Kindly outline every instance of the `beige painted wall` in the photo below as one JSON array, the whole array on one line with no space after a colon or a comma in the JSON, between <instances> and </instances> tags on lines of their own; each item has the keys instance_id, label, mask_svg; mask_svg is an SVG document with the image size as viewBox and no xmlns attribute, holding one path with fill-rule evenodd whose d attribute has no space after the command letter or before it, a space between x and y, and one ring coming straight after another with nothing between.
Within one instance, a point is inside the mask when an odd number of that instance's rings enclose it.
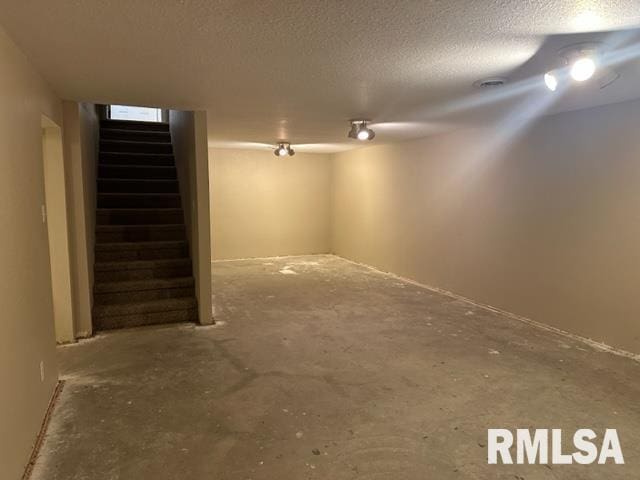
<instances>
[{"instance_id":1,"label":"beige painted wall","mask_svg":"<svg viewBox=\"0 0 640 480\"><path fill-rule=\"evenodd\" d=\"M212 280L211 263L211 228L209 207L210 203L209 170L207 139L207 115L205 111L190 112L170 110L169 120L184 213L195 281L196 296L198 303L198 316L200 324L211 324L213 320L211 284Z\"/></svg>"},{"instance_id":2,"label":"beige painted wall","mask_svg":"<svg viewBox=\"0 0 640 480\"><path fill-rule=\"evenodd\" d=\"M86 337L92 335L92 319L95 231L96 193L96 178L99 120L94 104L65 101L63 105L64 121L65 165L66 169L72 278L76 337Z\"/></svg>"},{"instance_id":3,"label":"beige painted wall","mask_svg":"<svg viewBox=\"0 0 640 480\"><path fill-rule=\"evenodd\" d=\"M376 146L335 155L334 159L334 204L333 249L338 255L453 292L610 345L640 353L640 225L640 101L541 118L511 145L504 144L504 130L464 130L425 139L387 146Z\"/></svg>"},{"instance_id":4,"label":"beige painted wall","mask_svg":"<svg viewBox=\"0 0 640 480\"><path fill-rule=\"evenodd\" d=\"M72 275L70 267L70 253L67 197L66 172L63 150L62 129L46 117L43 117L42 126L43 157L46 207L46 218L50 256L53 308L56 337L57 343L67 343L75 341L74 326L74 312L72 296Z\"/></svg>"},{"instance_id":5,"label":"beige painted wall","mask_svg":"<svg viewBox=\"0 0 640 480\"><path fill-rule=\"evenodd\" d=\"M2 479L19 479L26 464L57 379L47 226L42 220L41 207L45 202L42 147L41 114L45 115L58 124L62 124L61 103L30 65L23 55L0 27L0 63L2 70L0 77L0 160L2 167L0 178L0 224L3 228L0 237L0 303L2 310L0 325L0 462ZM44 381L41 380L40 362L44 364Z\"/></svg>"},{"instance_id":6,"label":"beige painted wall","mask_svg":"<svg viewBox=\"0 0 640 480\"><path fill-rule=\"evenodd\" d=\"M239 258L322 253L330 253L330 200L331 162L328 155L298 153L292 157L276 157L272 151L244 150L209 148L209 155L211 179L212 249L214 260Z\"/></svg>"}]
</instances>

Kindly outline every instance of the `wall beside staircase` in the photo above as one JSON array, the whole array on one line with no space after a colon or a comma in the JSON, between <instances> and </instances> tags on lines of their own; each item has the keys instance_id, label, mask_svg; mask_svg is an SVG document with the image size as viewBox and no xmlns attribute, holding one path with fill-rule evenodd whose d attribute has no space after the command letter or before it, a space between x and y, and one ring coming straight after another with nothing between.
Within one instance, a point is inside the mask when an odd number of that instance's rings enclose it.
<instances>
[{"instance_id":1,"label":"wall beside staircase","mask_svg":"<svg viewBox=\"0 0 640 480\"><path fill-rule=\"evenodd\" d=\"M76 338L89 337L92 333L92 315L93 299L96 197L96 177L99 124L99 120L95 105L91 104L65 101L63 106L64 112L65 169L67 176L67 196L70 242L70 251L75 331Z\"/></svg>"},{"instance_id":2,"label":"wall beside staircase","mask_svg":"<svg viewBox=\"0 0 640 480\"><path fill-rule=\"evenodd\" d=\"M168 115L182 202L187 230L187 236L192 260L198 306L198 319L201 324L209 324L213 322L212 302L211 249L211 239L209 187L209 168L206 112L192 112L171 110Z\"/></svg>"},{"instance_id":3,"label":"wall beside staircase","mask_svg":"<svg viewBox=\"0 0 640 480\"><path fill-rule=\"evenodd\" d=\"M0 219L3 229L0 239L0 303L2 310L0 324L0 476L4 479L21 479L58 377L55 352L55 339L47 227L43 221L41 206L45 204L41 117L45 115L59 126L62 126L62 103L30 64L23 54L0 28L0 63L2 70L0 77L0 96L2 103L0 110L0 155L2 170L0 177Z\"/></svg>"}]
</instances>

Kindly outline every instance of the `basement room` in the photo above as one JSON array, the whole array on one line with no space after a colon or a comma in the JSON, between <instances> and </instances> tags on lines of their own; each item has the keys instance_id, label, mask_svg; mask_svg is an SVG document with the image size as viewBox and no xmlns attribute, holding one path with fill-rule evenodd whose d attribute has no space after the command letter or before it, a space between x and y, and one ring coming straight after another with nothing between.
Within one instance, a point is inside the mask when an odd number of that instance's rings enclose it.
<instances>
[{"instance_id":1,"label":"basement room","mask_svg":"<svg viewBox=\"0 0 640 480\"><path fill-rule=\"evenodd\" d=\"M202 0L158 2L4 0L0 17L0 131L2 240L0 298L4 311L0 327L0 480L384 480L603 480L640 479L640 3L636 1L353 1L347 2Z\"/></svg>"}]
</instances>

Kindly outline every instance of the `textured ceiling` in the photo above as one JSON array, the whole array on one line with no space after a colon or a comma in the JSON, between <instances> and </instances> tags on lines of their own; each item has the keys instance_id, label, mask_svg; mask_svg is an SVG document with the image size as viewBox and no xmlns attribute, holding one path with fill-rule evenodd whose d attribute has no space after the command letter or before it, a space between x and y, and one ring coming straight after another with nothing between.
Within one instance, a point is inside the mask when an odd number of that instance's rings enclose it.
<instances>
[{"instance_id":1,"label":"textured ceiling","mask_svg":"<svg viewBox=\"0 0 640 480\"><path fill-rule=\"evenodd\" d=\"M377 0L299 0L295 1L245 0L0 0L0 22L63 99L208 110L210 144L248 146L285 139L312 151L335 151L354 144L346 138L348 118L366 117L378 124L376 143L418 136L497 115L517 106L515 99L497 101L529 78L537 79L556 59L557 49L577 41L598 39L617 44L631 41L620 30L640 27L640 1L425 0L407 1ZM627 64L617 66L624 73L616 83L605 89L583 87L545 104L535 114L573 109L640 97L640 69L633 57ZM512 82L500 93L473 90L472 83L481 77L504 75ZM609 30L609 34L575 34ZM536 95L546 95L545 90L536 89Z\"/></svg>"}]
</instances>

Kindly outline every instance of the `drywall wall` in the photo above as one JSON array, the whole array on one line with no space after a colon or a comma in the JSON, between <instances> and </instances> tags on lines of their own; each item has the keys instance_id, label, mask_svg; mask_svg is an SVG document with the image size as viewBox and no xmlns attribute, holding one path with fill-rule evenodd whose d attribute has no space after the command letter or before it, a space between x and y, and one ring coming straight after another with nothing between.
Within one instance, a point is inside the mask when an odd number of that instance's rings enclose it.
<instances>
[{"instance_id":1,"label":"drywall wall","mask_svg":"<svg viewBox=\"0 0 640 480\"><path fill-rule=\"evenodd\" d=\"M70 239L71 263L76 338L90 336L92 332L92 317L95 233L97 156L98 147L99 119L94 104L65 101L63 105L64 121L65 164L67 180L68 211Z\"/></svg>"},{"instance_id":2,"label":"drywall wall","mask_svg":"<svg viewBox=\"0 0 640 480\"><path fill-rule=\"evenodd\" d=\"M210 148L209 156L211 177L212 247L214 260L239 258L302 254L330 253L330 201L331 161L328 155L296 153L294 157L276 157L271 150L242 150L218 148Z\"/></svg>"},{"instance_id":3,"label":"drywall wall","mask_svg":"<svg viewBox=\"0 0 640 480\"><path fill-rule=\"evenodd\" d=\"M70 253L66 170L63 151L62 129L43 115L42 120L42 133L46 212L46 219L50 257L53 307L56 337L57 343L68 343L75 340L74 327L74 312L72 296L72 275L70 265Z\"/></svg>"},{"instance_id":4,"label":"drywall wall","mask_svg":"<svg viewBox=\"0 0 640 480\"><path fill-rule=\"evenodd\" d=\"M0 77L0 96L2 100L0 111L0 160L2 167L0 178L0 224L4 227L0 239L0 304L3 310L0 325L0 466L2 479L20 479L27 462L57 380L57 374L47 226L43 221L41 206L45 204L43 164L41 115L45 115L57 125L62 126L62 106L60 102L18 49L0 27L0 63L2 70ZM41 361L43 366L41 381Z\"/></svg>"},{"instance_id":5,"label":"drywall wall","mask_svg":"<svg viewBox=\"0 0 640 480\"><path fill-rule=\"evenodd\" d=\"M170 127L180 188L182 206L183 206L195 281L196 296L198 303L198 316L200 324L209 324L213 322L211 282L211 230L209 206L210 201L208 149L207 144L207 114L203 111L192 112L170 110L169 115Z\"/></svg>"},{"instance_id":6,"label":"drywall wall","mask_svg":"<svg viewBox=\"0 0 640 480\"><path fill-rule=\"evenodd\" d=\"M508 142L509 125L456 132L388 146L376 146L334 155L333 247L336 254L489 304L555 327L640 354L640 296L636 293L640 280L640 168L640 135L640 101L635 101L541 118Z\"/></svg>"}]
</instances>

